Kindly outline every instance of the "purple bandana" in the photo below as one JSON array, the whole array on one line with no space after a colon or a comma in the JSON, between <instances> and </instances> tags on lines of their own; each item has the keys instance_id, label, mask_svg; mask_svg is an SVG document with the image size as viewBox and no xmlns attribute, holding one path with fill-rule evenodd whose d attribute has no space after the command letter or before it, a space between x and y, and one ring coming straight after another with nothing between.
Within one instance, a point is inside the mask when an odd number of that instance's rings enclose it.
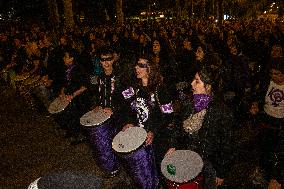
<instances>
[{"instance_id":1,"label":"purple bandana","mask_svg":"<svg viewBox=\"0 0 284 189\"><path fill-rule=\"evenodd\" d=\"M193 97L194 104L194 108L196 112L200 112L202 110L206 108L211 100L211 96L207 94L194 94Z\"/></svg>"}]
</instances>

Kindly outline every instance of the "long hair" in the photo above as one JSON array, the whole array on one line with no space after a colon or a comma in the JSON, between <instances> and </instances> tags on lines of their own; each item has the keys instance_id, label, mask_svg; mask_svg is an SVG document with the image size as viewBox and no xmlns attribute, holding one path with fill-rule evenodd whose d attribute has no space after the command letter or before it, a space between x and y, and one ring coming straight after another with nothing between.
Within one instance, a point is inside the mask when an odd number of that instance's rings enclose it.
<instances>
[{"instance_id":1,"label":"long hair","mask_svg":"<svg viewBox=\"0 0 284 189\"><path fill-rule=\"evenodd\" d=\"M159 65L151 61L147 58L143 57L141 57L137 60L142 59L143 59L147 60L148 68L147 66L147 71L149 75L148 82L148 87L147 87L150 93L156 92L155 91L159 85L161 85L163 80L162 76L160 72L160 68ZM139 85L142 85L141 81L139 81Z\"/></svg>"}]
</instances>

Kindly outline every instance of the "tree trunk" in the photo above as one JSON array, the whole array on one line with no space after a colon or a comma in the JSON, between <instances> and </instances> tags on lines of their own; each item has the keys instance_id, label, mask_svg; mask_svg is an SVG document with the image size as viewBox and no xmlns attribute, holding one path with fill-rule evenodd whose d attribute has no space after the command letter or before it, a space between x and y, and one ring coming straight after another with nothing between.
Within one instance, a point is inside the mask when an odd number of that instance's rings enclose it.
<instances>
[{"instance_id":1,"label":"tree trunk","mask_svg":"<svg viewBox=\"0 0 284 189\"><path fill-rule=\"evenodd\" d=\"M184 5L183 11L182 12L183 18L187 19L190 17L188 16L189 10L188 12L190 2L189 1L191 0L185 0Z\"/></svg>"},{"instance_id":2,"label":"tree trunk","mask_svg":"<svg viewBox=\"0 0 284 189\"><path fill-rule=\"evenodd\" d=\"M49 25L51 33L51 37L53 42L57 41L57 40L59 36L59 32L60 18L58 10L58 5L56 0L47 0L48 9L49 15Z\"/></svg>"},{"instance_id":3,"label":"tree trunk","mask_svg":"<svg viewBox=\"0 0 284 189\"><path fill-rule=\"evenodd\" d=\"M49 17L50 24L52 28L56 30L56 28L58 28L60 21L58 10L58 8L56 0L47 0L48 5Z\"/></svg>"},{"instance_id":4,"label":"tree trunk","mask_svg":"<svg viewBox=\"0 0 284 189\"><path fill-rule=\"evenodd\" d=\"M180 0L176 0L176 4L177 16L177 20L180 21L181 19L181 9Z\"/></svg>"},{"instance_id":5,"label":"tree trunk","mask_svg":"<svg viewBox=\"0 0 284 189\"><path fill-rule=\"evenodd\" d=\"M72 1L73 0L63 0L64 5L64 9L65 23L65 27L68 28L73 28L75 25L73 16Z\"/></svg>"},{"instance_id":6,"label":"tree trunk","mask_svg":"<svg viewBox=\"0 0 284 189\"><path fill-rule=\"evenodd\" d=\"M201 3L201 17L204 18L205 18L206 12L206 0L202 0Z\"/></svg>"},{"instance_id":7,"label":"tree trunk","mask_svg":"<svg viewBox=\"0 0 284 189\"><path fill-rule=\"evenodd\" d=\"M124 18L123 9L123 0L116 0L116 5L117 19L118 22L121 26L123 23Z\"/></svg>"},{"instance_id":8,"label":"tree trunk","mask_svg":"<svg viewBox=\"0 0 284 189\"><path fill-rule=\"evenodd\" d=\"M219 0L217 1L218 5L218 18L217 16L218 21L222 21L223 19L224 12L223 9L223 0Z\"/></svg>"}]
</instances>

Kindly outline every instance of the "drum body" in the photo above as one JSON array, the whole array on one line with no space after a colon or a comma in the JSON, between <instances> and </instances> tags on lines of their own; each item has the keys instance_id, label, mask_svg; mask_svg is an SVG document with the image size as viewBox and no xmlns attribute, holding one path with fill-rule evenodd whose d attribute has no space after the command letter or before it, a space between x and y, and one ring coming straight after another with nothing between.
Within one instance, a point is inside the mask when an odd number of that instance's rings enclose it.
<instances>
[{"instance_id":1,"label":"drum body","mask_svg":"<svg viewBox=\"0 0 284 189\"><path fill-rule=\"evenodd\" d=\"M123 155L119 156L121 159L121 161L125 168L127 173L129 174L137 186L138 188L145 189L155 189L159 183L158 179L158 175L155 162L154 154L153 150L152 145L147 145L149 146L142 147L128 154Z\"/></svg>"},{"instance_id":2,"label":"drum body","mask_svg":"<svg viewBox=\"0 0 284 189\"><path fill-rule=\"evenodd\" d=\"M178 183L168 180L166 181L168 189L203 189L204 179L204 178L201 174L199 175L194 179L188 182L184 183Z\"/></svg>"},{"instance_id":3,"label":"drum body","mask_svg":"<svg viewBox=\"0 0 284 189\"><path fill-rule=\"evenodd\" d=\"M112 172L118 170L119 162L118 164L118 159L115 153L113 152L112 147L112 140L116 133L116 130L113 124L112 118L109 118L109 119L102 123L96 126L88 127L86 127L90 144L92 148L93 154L96 160L98 165L104 170L108 172Z\"/></svg>"},{"instance_id":4,"label":"drum body","mask_svg":"<svg viewBox=\"0 0 284 189\"><path fill-rule=\"evenodd\" d=\"M158 179L158 175L155 162L154 153L152 145L143 146L146 139L147 133L143 128L138 127L134 127L130 128L123 132L122 131L117 134L113 141L113 146L114 150L118 153L118 156L127 173L132 179L136 187L140 189L156 189L159 182ZM119 141L115 139L120 138ZM122 150L120 150L121 145L122 146ZM125 138L125 141L122 140Z\"/></svg>"}]
</instances>

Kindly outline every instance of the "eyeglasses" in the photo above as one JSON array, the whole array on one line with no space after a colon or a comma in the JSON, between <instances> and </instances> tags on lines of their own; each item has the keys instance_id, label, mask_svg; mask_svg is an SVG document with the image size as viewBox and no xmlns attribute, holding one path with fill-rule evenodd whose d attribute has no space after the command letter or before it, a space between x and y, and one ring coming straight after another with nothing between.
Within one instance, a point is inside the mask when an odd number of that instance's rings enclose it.
<instances>
[{"instance_id":1,"label":"eyeglasses","mask_svg":"<svg viewBox=\"0 0 284 189\"><path fill-rule=\"evenodd\" d=\"M112 61L113 59L113 57L109 57L107 58L103 58L99 59L102 61L100 62L108 61Z\"/></svg>"},{"instance_id":2,"label":"eyeglasses","mask_svg":"<svg viewBox=\"0 0 284 189\"><path fill-rule=\"evenodd\" d=\"M148 66L148 64L143 64L139 63L136 65L140 68L147 68Z\"/></svg>"}]
</instances>

